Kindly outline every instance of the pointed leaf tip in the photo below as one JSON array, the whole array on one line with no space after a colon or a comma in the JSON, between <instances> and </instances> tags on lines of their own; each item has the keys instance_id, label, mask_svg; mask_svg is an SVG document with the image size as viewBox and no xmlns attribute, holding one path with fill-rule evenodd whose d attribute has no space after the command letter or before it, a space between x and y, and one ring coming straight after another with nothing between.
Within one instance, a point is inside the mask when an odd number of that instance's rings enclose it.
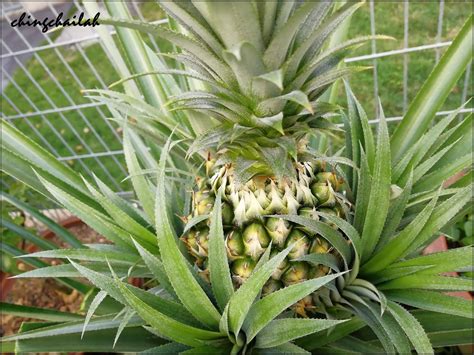
<instances>
[{"instance_id":1,"label":"pointed leaf tip","mask_svg":"<svg viewBox=\"0 0 474 355\"><path fill-rule=\"evenodd\" d=\"M283 90L283 73L281 69L280 69L260 75L257 78L267 81L275 85L281 90Z\"/></svg>"}]
</instances>

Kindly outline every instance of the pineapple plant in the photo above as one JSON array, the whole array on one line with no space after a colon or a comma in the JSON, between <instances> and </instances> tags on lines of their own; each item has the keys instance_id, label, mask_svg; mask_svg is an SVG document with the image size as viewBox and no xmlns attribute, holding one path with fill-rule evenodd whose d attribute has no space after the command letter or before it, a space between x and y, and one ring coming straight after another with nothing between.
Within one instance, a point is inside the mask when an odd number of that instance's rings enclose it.
<instances>
[{"instance_id":1,"label":"pineapple plant","mask_svg":"<svg viewBox=\"0 0 474 355\"><path fill-rule=\"evenodd\" d=\"M339 68L338 64L348 52L372 38L378 39L389 38L384 36L363 37L351 40L332 48L325 45L331 34L363 3L348 3L333 12L333 4L326 2L306 2L299 6L274 3L256 5L210 2L195 3L190 10L176 3L163 2L162 6L177 23L193 34L194 45L211 49L212 59L200 57L197 51L182 47L190 52L176 58L193 68L198 79L204 82L204 87L173 96L166 104L171 110L200 110L220 123L210 130L196 137L187 154L202 153L205 175L196 178L196 185L193 190L190 214L182 218L187 222L186 231L181 237L202 276L209 281L208 256L210 213L214 207L217 194L221 194L224 235L234 286L238 287L249 277L268 247L272 256L294 243L294 247L279 269L265 285L264 294L292 284L328 274L331 269L325 264L312 264L304 260L307 255L315 253L328 254L340 259L337 250L319 234L300 227L277 215L298 215L326 221L316 212L328 213L344 218L350 213L351 204L346 198L343 190L344 180L336 171L336 167L307 148L309 134L339 130L326 117L337 113L338 107L318 100L336 79L366 68L362 67ZM151 29L153 33L173 42L172 34ZM113 22L134 28L144 24ZM307 309L314 309L312 302L307 302ZM176 45L180 45L182 39L175 39ZM188 71L175 74L190 75ZM305 315L305 307L299 311ZM264 23L259 24L259 15Z\"/></svg>"},{"instance_id":2,"label":"pineapple plant","mask_svg":"<svg viewBox=\"0 0 474 355\"><path fill-rule=\"evenodd\" d=\"M77 174L5 121L2 125L2 170L70 210L114 244L44 250L27 256L27 260L64 259L64 264L40 267L17 277L87 278L85 314L73 315L2 304L2 311L56 323L25 324L17 335L1 339L5 348L20 351L147 351L151 353L222 353L241 354L339 352L433 353L433 347L470 343L472 302L447 296L444 291L472 290L472 280L446 277L442 273L472 268L472 245L426 256L418 252L437 236L438 231L467 213L471 196L471 114L456 122L458 110L431 125L438 110L472 58L472 17L468 20L427 81L390 138L381 107L376 137L362 107L346 82L347 110L324 101L324 93L334 81L362 68L337 66L348 52L372 37L354 39L331 46L325 44L333 33L361 4L351 3L335 8L327 2L161 2L170 17L168 26L160 26L132 20L124 3L105 2L111 18L102 22L116 26L122 54L106 30L99 33L122 80L111 85L124 90L87 90L87 97L107 105L114 119L123 127L125 159L139 207L120 197L96 176L93 182ZM314 150L314 138L345 136L344 148L330 156ZM143 41L139 31L157 36L175 45L173 53L154 53ZM130 276L146 278L148 287L141 290L126 282ZM460 171L466 176L447 188L443 182ZM97 13L97 4L86 2L87 11ZM344 129L332 123L331 117L341 117ZM47 341L53 334L58 342Z\"/></svg>"}]
</instances>

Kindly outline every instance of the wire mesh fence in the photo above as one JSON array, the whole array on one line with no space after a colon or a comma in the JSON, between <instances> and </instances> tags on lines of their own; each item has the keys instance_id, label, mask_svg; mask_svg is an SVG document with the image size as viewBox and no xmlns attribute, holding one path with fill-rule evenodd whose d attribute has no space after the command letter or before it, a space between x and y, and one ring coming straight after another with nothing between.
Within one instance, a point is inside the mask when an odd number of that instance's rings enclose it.
<instances>
[{"instance_id":1,"label":"wire mesh fence","mask_svg":"<svg viewBox=\"0 0 474 355\"><path fill-rule=\"evenodd\" d=\"M43 146L62 161L86 176L96 175L105 181L117 192L126 193L129 189L128 182L122 182L126 175L121 140L121 129L108 119L110 115L106 107L89 101L81 91L88 89L102 89L119 78L108 61L105 49L92 28L68 28L43 33L39 27L11 27L9 23L24 11L37 18L56 17L59 13L72 14L83 12L82 4L75 0L64 2L2 2L2 48L1 52L2 70L2 117ZM352 19L349 36L368 34L385 34L394 36L397 40L384 43L374 41L347 59L345 63L357 63L374 66L371 70L358 75L350 81L356 93L375 119L377 115L375 101L381 96L389 122L395 122L401 119L410 101L441 56L470 12L472 4L468 2L441 2L371 2ZM438 115L445 115L458 107L472 96L471 73L472 63ZM134 17L148 21L167 21L155 2L130 1L129 8ZM146 36L145 40L155 51L159 51L161 45L152 36ZM8 180L2 178L2 188L8 188ZM106 16L105 7L101 4L101 16ZM462 113L472 112L472 108L463 108Z\"/></svg>"}]
</instances>

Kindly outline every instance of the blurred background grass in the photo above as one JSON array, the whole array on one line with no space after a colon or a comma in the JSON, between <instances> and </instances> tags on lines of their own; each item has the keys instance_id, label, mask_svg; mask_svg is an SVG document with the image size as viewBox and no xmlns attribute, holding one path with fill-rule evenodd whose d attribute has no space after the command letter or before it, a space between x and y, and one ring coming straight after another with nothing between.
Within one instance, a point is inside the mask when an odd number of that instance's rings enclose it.
<instances>
[{"instance_id":1,"label":"blurred background grass","mask_svg":"<svg viewBox=\"0 0 474 355\"><path fill-rule=\"evenodd\" d=\"M397 55L378 59L377 65L379 92L386 116L399 116L403 114L403 67L404 55ZM418 46L436 43L439 11L439 2L431 1L409 1L409 32L408 47ZM375 22L376 34L382 34L394 37L396 41L377 41L377 52L386 51L403 48L404 34L404 6L403 1L397 2L376 2L375 7ZM435 65L436 50L426 50L408 54L408 104L413 99ZM448 1L444 5L443 31L439 41L443 42L452 40L472 12L472 1ZM369 115L375 115L373 70L369 70L350 77L351 86ZM367 4L353 16L351 23L349 37L370 34L370 16L369 7ZM454 109L461 105L461 96L464 83L464 75L458 83L442 109ZM360 55L370 53L371 49L369 44L360 49L355 55ZM372 65L372 61L365 61L356 63L363 65ZM472 97L472 84L470 88L467 98ZM445 52L446 46L440 50L440 56Z\"/></svg>"},{"instance_id":2,"label":"blurred background grass","mask_svg":"<svg viewBox=\"0 0 474 355\"><path fill-rule=\"evenodd\" d=\"M75 104L84 104L90 102L81 95L81 89L99 88L100 84L90 70L79 52L73 47L60 47L58 49L72 69L80 78L84 87L79 87L54 51L48 49L37 53L71 97ZM403 54L379 59L377 64L379 93L387 117L403 115ZM435 43L436 39L439 9L439 2L409 2L409 47ZM377 52L403 48L404 27L403 2L379 2L375 4L376 33L395 37L396 41L377 42ZM50 143L61 157L87 153L85 147L67 126L58 113L46 115L73 152L66 147L40 116L30 117L29 121ZM412 100L435 64L435 50L427 50L406 55L409 61L408 80L408 103ZM445 2L442 41L452 40L464 22L472 11L472 1ZM71 106L71 104L36 59L32 58L26 65L28 72L48 94L57 107ZM369 70L350 77L351 86L368 113L369 117L374 117L374 92L373 71ZM82 49L107 85L119 79L98 42ZM81 109L83 114L90 121L96 131L108 145L110 150L121 150L120 142L103 120L96 108ZM62 113L94 152L103 152L104 148L85 123L78 112L73 110ZM14 80L39 110L47 110L53 108L20 68L14 74ZM348 38L370 34L370 7L366 5L353 16ZM24 113L37 111L11 82L4 91L5 95ZM125 176L118 168L116 162L110 157L97 158L113 176L123 189L127 190L129 182L119 183ZM140 5L142 14L150 21L163 18L163 14L155 2L145 2ZM460 105L464 78L463 76L442 109L454 109ZM95 159L88 158L83 160L84 164L104 181L111 181ZM13 121L20 130L40 143L40 139L22 117ZM2 110L4 116L15 115L19 113L3 99ZM67 160L68 164L81 173L86 171L77 160ZM371 53L370 43L357 51L354 56ZM356 65L372 65L372 61L362 61ZM344 94L340 85L339 96L343 101ZM116 157L120 164L124 163L121 154ZM472 96L472 85L469 86L468 98ZM107 117L108 113L106 109L101 107ZM145 40L149 42L149 38L144 36Z\"/></svg>"}]
</instances>

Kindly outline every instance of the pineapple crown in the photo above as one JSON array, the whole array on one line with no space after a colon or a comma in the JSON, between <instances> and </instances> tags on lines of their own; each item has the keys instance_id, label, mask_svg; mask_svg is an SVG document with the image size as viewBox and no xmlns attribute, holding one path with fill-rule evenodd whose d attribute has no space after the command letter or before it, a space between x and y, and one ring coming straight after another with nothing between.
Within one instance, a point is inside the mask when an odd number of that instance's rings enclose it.
<instances>
[{"instance_id":1,"label":"pineapple crown","mask_svg":"<svg viewBox=\"0 0 474 355\"><path fill-rule=\"evenodd\" d=\"M193 141L188 150L188 156L200 152L212 151L217 157L217 164L234 163L237 172L246 170L246 176L261 175L292 176L291 161L296 161L305 150L304 137L317 130L328 132L339 129L323 117L338 110L337 105L321 102L320 98L327 88L337 79L366 67L337 67L347 53L372 38L387 38L383 36L360 37L332 47L326 45L333 32L363 3L350 2L336 9L331 2L302 1L298 2L277 1L265 2L212 2L196 1L176 2L162 1L161 6L185 31L178 32L166 27L159 27L131 21L107 20L112 24L148 31L176 45L183 52L168 54L184 69L160 72L194 79L200 82L192 88L172 96L165 105L169 111L191 110L206 114L197 117L201 120L213 121L212 127L192 137Z\"/></svg>"}]
</instances>

